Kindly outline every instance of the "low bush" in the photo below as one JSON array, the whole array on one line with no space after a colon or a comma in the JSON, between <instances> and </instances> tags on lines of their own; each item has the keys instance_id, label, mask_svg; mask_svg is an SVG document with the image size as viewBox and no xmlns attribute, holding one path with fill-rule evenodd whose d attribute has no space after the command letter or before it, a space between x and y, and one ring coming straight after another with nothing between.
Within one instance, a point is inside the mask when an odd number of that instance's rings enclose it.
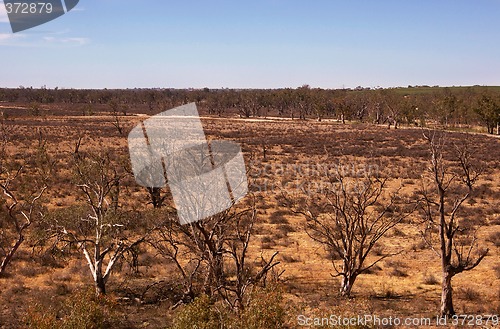
<instances>
[{"instance_id":1,"label":"low bush","mask_svg":"<svg viewBox=\"0 0 500 329\"><path fill-rule=\"evenodd\" d=\"M462 298L468 301L479 301L481 298L481 294L477 291L474 289L470 287L469 287L462 289Z\"/></svg>"},{"instance_id":2,"label":"low bush","mask_svg":"<svg viewBox=\"0 0 500 329\"><path fill-rule=\"evenodd\" d=\"M494 232L493 232L488 236L487 241L488 241L492 243L497 247L500 247L500 233Z\"/></svg>"},{"instance_id":3,"label":"low bush","mask_svg":"<svg viewBox=\"0 0 500 329\"><path fill-rule=\"evenodd\" d=\"M439 284L439 280L431 273L426 273L423 278L423 283L429 285L435 285Z\"/></svg>"},{"instance_id":4,"label":"low bush","mask_svg":"<svg viewBox=\"0 0 500 329\"><path fill-rule=\"evenodd\" d=\"M223 313L225 310L219 310L217 306L211 302L209 296L203 295L198 297L191 303L184 306L179 312L174 320L173 329L187 329L196 328L201 329L224 328L224 325L227 321L227 314Z\"/></svg>"},{"instance_id":5,"label":"low bush","mask_svg":"<svg viewBox=\"0 0 500 329\"><path fill-rule=\"evenodd\" d=\"M208 296L203 295L195 299L194 302L184 306L176 315L172 328L177 329L190 329L194 328L203 329L236 328L254 329L285 328L286 309L282 303L282 296L281 292L276 286L265 288L258 288L251 294L250 299L243 311L237 312L228 308L224 305L218 302L212 302Z\"/></svg>"},{"instance_id":6,"label":"low bush","mask_svg":"<svg viewBox=\"0 0 500 329\"><path fill-rule=\"evenodd\" d=\"M79 291L71 295L58 307L54 305L47 306L40 304L36 304L29 309L23 320L25 324L26 328L41 329L74 329L79 328L94 329L109 328L116 327L113 325L114 319L111 310L111 301L105 297L96 298L93 290L89 289L87 290Z\"/></svg>"}]
</instances>

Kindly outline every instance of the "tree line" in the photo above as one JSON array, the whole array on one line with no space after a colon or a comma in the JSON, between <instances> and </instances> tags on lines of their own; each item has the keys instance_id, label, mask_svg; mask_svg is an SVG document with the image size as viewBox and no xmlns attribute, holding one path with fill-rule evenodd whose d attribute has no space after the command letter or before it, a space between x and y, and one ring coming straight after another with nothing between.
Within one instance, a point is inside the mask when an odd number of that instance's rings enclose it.
<instances>
[{"instance_id":1,"label":"tree line","mask_svg":"<svg viewBox=\"0 0 500 329\"><path fill-rule=\"evenodd\" d=\"M21 102L37 106L53 103L79 105L84 115L90 114L103 107L113 113L125 115L129 112L146 112L153 114L190 102L196 102L202 113L219 116L238 115L244 118L274 116L295 119L313 119L334 118L342 122L353 121L387 125L397 128L400 124L421 126L438 125L447 128L481 125L491 134L500 132L500 88L476 86L470 87L424 87L377 89L358 88L354 89L327 89L315 88L306 85L296 88L274 89L158 89L92 90L32 88L0 89L0 102Z\"/></svg>"}]
</instances>

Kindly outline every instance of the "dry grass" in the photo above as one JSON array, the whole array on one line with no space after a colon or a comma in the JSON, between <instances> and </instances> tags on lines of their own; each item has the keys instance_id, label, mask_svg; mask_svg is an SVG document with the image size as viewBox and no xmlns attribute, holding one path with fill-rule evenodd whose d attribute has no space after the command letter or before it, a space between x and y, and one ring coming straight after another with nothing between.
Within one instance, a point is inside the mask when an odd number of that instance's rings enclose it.
<instances>
[{"instance_id":1,"label":"dry grass","mask_svg":"<svg viewBox=\"0 0 500 329\"><path fill-rule=\"evenodd\" d=\"M203 123L209 138L241 142L250 171L257 172L253 188L259 209L259 218L253 239L252 259L277 251L281 254L285 303L294 307L290 317L290 324L297 314L361 314L365 311L380 315L425 316L436 314L440 295L439 277L432 273L440 273L439 260L421 239L414 224L419 218L414 218L392 232L382 245L376 246L374 257L388 251L405 251L380 263L369 272L359 277L354 287L352 300L338 299L339 279L331 276L335 272L324 250L307 236L302 218L289 213L278 201L282 185L290 190L297 186L283 183L314 183L322 179L312 165L325 164L325 151L333 158L348 159L355 168L352 175L367 163L375 163L394 184L403 183L403 189L410 192L418 188L427 153L419 129L390 130L366 125L344 125L333 122L269 121L258 122L223 118L204 118ZM487 169L480 188L462 215L472 222L483 225L479 233L482 245L491 251L476 270L456 276L453 282L458 292L455 301L457 312L499 313L500 266L498 262L500 218L498 214L500 140L474 134L472 139L477 146L477 154ZM89 272L79 253L67 254L63 260L48 256L31 258L31 251L27 243L14 262L9 275L0 279L0 322L6 328L20 327L20 316L31 302L38 299L49 305L53 299L62 301L80 288L91 285ZM128 327L164 328L177 313L170 310L176 291L173 269L158 259L152 250L143 250L139 258L139 273L133 274L126 266L110 280L109 290L115 301L114 307ZM25 116L7 120L5 124L12 128L16 149L11 151L20 159L36 144L36 130L41 129L48 140L49 153L61 163L67 162L79 137L83 137L81 151L85 152L107 147L118 157L127 158L127 139L113 127L111 118L97 114L91 117L69 116L33 117ZM54 178L54 185L47 194L50 210L63 209L79 202L68 171L61 170ZM147 193L130 179L124 186L123 201L128 208L147 209ZM149 292L147 305L135 300L148 285L159 280L166 280L165 284ZM126 133L141 120L139 116L122 117ZM456 133L451 135L452 142L459 142L464 135ZM263 143L267 149L264 163L262 148Z\"/></svg>"}]
</instances>

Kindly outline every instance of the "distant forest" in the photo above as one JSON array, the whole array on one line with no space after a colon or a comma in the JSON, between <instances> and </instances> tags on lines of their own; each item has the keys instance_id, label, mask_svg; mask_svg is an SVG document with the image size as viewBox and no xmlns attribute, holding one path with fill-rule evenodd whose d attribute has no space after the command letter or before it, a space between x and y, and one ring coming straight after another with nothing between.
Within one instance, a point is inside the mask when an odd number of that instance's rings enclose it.
<instances>
[{"instance_id":1,"label":"distant forest","mask_svg":"<svg viewBox=\"0 0 500 329\"><path fill-rule=\"evenodd\" d=\"M304 120L309 119L336 119L343 122L350 121L389 125L396 128L400 125L425 126L429 125L452 129L457 128L465 129L480 126L482 130L491 134L500 132L500 87L473 86L469 87L439 87L419 86L403 88L373 89L358 87L354 89L319 89L305 85L299 88L273 89L150 89L101 90L30 88L20 87L16 89L0 89L0 108L3 116L16 116L20 113L13 104L24 104L28 106L28 115L49 115L53 114L90 115L105 112L117 115L125 115L135 113L155 114L185 103L196 102L202 114L222 116L237 115L243 118L258 117L278 117ZM44 108L48 104L60 104L59 108L52 106Z\"/></svg>"}]
</instances>

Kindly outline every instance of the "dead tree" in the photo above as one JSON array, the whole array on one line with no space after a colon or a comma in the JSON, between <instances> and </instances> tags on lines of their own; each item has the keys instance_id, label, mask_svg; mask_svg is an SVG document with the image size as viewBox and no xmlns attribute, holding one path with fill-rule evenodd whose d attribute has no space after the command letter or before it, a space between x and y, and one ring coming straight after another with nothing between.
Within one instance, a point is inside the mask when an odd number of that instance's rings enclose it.
<instances>
[{"instance_id":1,"label":"dead tree","mask_svg":"<svg viewBox=\"0 0 500 329\"><path fill-rule=\"evenodd\" d=\"M123 122L120 117L121 115L126 116L127 116L128 108L129 108L127 104L119 103L118 99L114 99L109 102L109 104L113 118L112 124L117 130L120 136L124 136L124 131Z\"/></svg>"},{"instance_id":2,"label":"dead tree","mask_svg":"<svg viewBox=\"0 0 500 329\"><path fill-rule=\"evenodd\" d=\"M253 232L253 228L255 223L256 213L254 208L252 211L235 219L234 227L229 238L226 243L226 253L229 257L229 265L234 273L234 279L225 281L225 285L218 287L218 291L222 298L230 307L238 312L242 312L245 309L247 300L245 298L249 289L260 282L265 279L269 271L279 264L280 262L274 260L278 253L276 250L267 261L261 254L261 264L258 269L248 265L248 250Z\"/></svg>"},{"instance_id":3,"label":"dead tree","mask_svg":"<svg viewBox=\"0 0 500 329\"><path fill-rule=\"evenodd\" d=\"M447 161L444 156L448 136L431 132L424 132L424 138L428 142L430 153L430 170L422 183L421 194L423 199L422 208L426 226L423 235L428 244L441 260L442 278L442 288L440 312L441 316L447 316L454 315L452 279L457 274L474 269L487 254L488 250L483 250L478 247L475 229L464 220L459 222L459 213L466 200L470 198L482 170L474 165L472 148L467 141L459 146L454 144L453 161ZM437 229L438 235L437 241L433 241L433 234Z\"/></svg>"},{"instance_id":4,"label":"dead tree","mask_svg":"<svg viewBox=\"0 0 500 329\"><path fill-rule=\"evenodd\" d=\"M7 268L12 261L16 253L25 240L27 232L37 223L41 222L46 212L41 203L42 197L47 189L47 178L50 174L53 163L47 152L46 143L41 130L37 130L38 143L33 154L24 154L25 162L20 165L15 161L9 161L13 156L7 152L7 146L10 142L10 130L2 123L0 129L0 189L4 197L0 199L0 274L5 273Z\"/></svg>"},{"instance_id":5,"label":"dead tree","mask_svg":"<svg viewBox=\"0 0 500 329\"><path fill-rule=\"evenodd\" d=\"M327 178L329 182L325 190L302 197L291 197L284 194L285 203L294 213L301 214L306 220L306 233L315 241L323 245L331 261L336 274L331 276L342 278L340 292L342 296L349 297L356 279L362 274L387 257L397 254L397 252L386 252L374 259L371 255L375 246L383 246L381 242L388 231L405 219L414 209L407 209L399 194L399 188L389 194L386 187L387 179L368 174L363 177L348 177L340 164Z\"/></svg>"},{"instance_id":6,"label":"dead tree","mask_svg":"<svg viewBox=\"0 0 500 329\"><path fill-rule=\"evenodd\" d=\"M120 136L123 136L124 134L122 123L118 114L119 113L113 112L113 121L112 123L113 125L117 130Z\"/></svg>"},{"instance_id":7,"label":"dead tree","mask_svg":"<svg viewBox=\"0 0 500 329\"><path fill-rule=\"evenodd\" d=\"M401 108L401 100L399 96L394 92L389 90L383 90L382 95L383 103L389 111L389 115L385 119L384 123L387 122L389 130L392 124L396 130L397 128L398 130Z\"/></svg>"},{"instance_id":8,"label":"dead tree","mask_svg":"<svg viewBox=\"0 0 500 329\"><path fill-rule=\"evenodd\" d=\"M11 184L20 174L23 168L21 167L12 178L8 175L0 184L0 186L6 198L4 205L7 211L6 217L0 226L1 240L0 246L1 254L0 275L5 273L7 267L11 262L15 254L21 245L25 240L25 235L27 231L34 222L43 218L44 214L39 202L47 187L45 185L35 193L20 201L16 195L16 192L11 188Z\"/></svg>"},{"instance_id":9,"label":"dead tree","mask_svg":"<svg viewBox=\"0 0 500 329\"><path fill-rule=\"evenodd\" d=\"M106 294L106 285L118 261L129 251L145 240L145 234L141 234L130 240L126 233L127 225L126 216L118 210L117 190L119 186L122 176L107 154L83 156L76 157L74 162L75 176L75 183L85 200L84 212L72 218L68 218L63 222L57 220L53 223L53 227L62 242L73 244L82 252L86 260L93 278L97 295Z\"/></svg>"},{"instance_id":10,"label":"dead tree","mask_svg":"<svg viewBox=\"0 0 500 329\"><path fill-rule=\"evenodd\" d=\"M206 265L204 285L204 292L208 295L212 295L216 293L218 288L225 285L226 275L224 264L225 244L229 235L230 223L235 217L240 215L235 210L231 208L216 215L194 223L188 226L184 232L188 234L189 237L194 244L194 249L197 254L204 259Z\"/></svg>"},{"instance_id":11,"label":"dead tree","mask_svg":"<svg viewBox=\"0 0 500 329\"><path fill-rule=\"evenodd\" d=\"M157 250L160 256L172 262L180 276L183 289L183 295L173 307L174 309L181 304L186 304L192 302L197 295L195 285L197 280L201 275L200 270L202 266L203 258L193 251L193 246L187 237L192 236L185 230L187 226L181 226L178 221L174 216L167 216L162 225L158 225L148 242Z\"/></svg>"},{"instance_id":12,"label":"dead tree","mask_svg":"<svg viewBox=\"0 0 500 329\"><path fill-rule=\"evenodd\" d=\"M238 211L233 206L225 211L197 222L181 226L176 219L170 218L156 231L156 238L152 239L154 247L159 251L162 256L172 261L183 280L184 295L175 306L192 301L196 295L205 294L214 297L219 296L225 303L238 312L244 309L250 288L262 282L270 270L280 263L275 260L277 252L272 255L268 260L263 260L257 265L253 262L248 262L247 258L256 217L256 212L254 208Z\"/></svg>"}]
</instances>

